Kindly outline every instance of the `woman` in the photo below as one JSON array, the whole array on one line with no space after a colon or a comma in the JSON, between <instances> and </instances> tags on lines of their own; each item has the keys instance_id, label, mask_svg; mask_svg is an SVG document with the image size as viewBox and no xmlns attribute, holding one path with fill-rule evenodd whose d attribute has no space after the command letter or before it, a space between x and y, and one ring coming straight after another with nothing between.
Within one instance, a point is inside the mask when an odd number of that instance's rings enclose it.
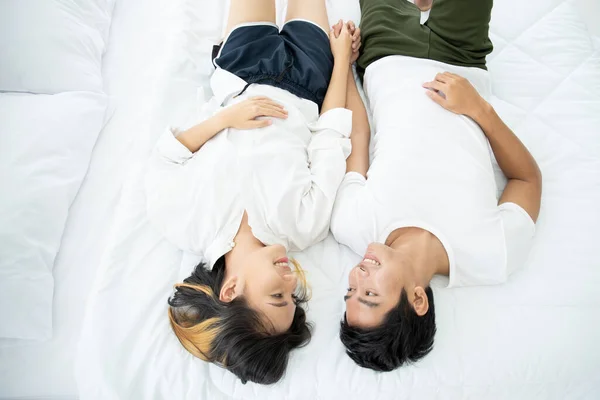
<instances>
[{"instance_id":1,"label":"woman","mask_svg":"<svg viewBox=\"0 0 600 400\"><path fill-rule=\"evenodd\" d=\"M207 262L196 267L193 275L177 286L170 303L169 316L173 329L183 346L195 356L227 368L242 380L268 384L278 381L284 374L290 349L307 344L311 334L302 305L307 299L304 275L296 262L287 258L287 251L302 250L327 236L332 208L338 187L345 173L345 161L350 151L351 112L345 109L347 85L360 43L358 29L341 23L328 35L328 20L324 0L289 0L286 23L280 32L275 23L275 0L232 0L226 39L214 62L217 68L211 80L214 97L211 103L220 106L210 117L186 130L170 129L160 139L150 161L146 182L149 218L171 242L183 249L203 256Z\"/></svg>"}]
</instances>

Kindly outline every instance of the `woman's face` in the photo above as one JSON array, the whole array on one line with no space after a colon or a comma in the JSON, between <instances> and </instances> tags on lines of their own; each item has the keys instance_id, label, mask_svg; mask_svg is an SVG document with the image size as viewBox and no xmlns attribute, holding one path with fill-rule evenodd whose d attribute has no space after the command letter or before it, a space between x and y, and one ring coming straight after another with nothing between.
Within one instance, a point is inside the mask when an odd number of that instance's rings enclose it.
<instances>
[{"instance_id":1,"label":"woman's face","mask_svg":"<svg viewBox=\"0 0 600 400\"><path fill-rule=\"evenodd\" d=\"M296 306L292 297L297 289L298 279L293 269L294 265L288 258L284 246L275 245L267 246L249 253L245 259L246 265L239 277L241 285L242 294L251 308L256 310L266 317L266 323L272 325L275 332L279 333L287 331L291 326L295 312Z\"/></svg>"}]
</instances>

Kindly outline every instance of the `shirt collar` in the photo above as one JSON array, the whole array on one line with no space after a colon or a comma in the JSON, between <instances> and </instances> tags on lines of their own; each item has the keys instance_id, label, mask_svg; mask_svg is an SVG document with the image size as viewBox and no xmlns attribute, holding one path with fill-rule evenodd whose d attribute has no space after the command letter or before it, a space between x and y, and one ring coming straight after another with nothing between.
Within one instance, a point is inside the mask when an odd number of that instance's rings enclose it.
<instances>
[{"instance_id":1,"label":"shirt collar","mask_svg":"<svg viewBox=\"0 0 600 400\"><path fill-rule=\"evenodd\" d=\"M242 79L235 75L221 68L217 68L211 79L211 88L216 99L220 105L223 105L227 98L233 94L237 94L243 90L247 83Z\"/></svg>"}]
</instances>

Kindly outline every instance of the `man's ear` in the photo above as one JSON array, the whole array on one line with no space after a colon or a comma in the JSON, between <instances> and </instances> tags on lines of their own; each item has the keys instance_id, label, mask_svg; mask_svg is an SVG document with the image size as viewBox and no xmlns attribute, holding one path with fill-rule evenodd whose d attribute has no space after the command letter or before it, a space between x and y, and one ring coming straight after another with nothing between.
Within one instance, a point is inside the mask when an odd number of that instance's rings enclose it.
<instances>
[{"instance_id":1,"label":"man's ear","mask_svg":"<svg viewBox=\"0 0 600 400\"><path fill-rule=\"evenodd\" d=\"M424 316L428 312L429 308L429 304L427 295L423 287L417 286L414 290L414 294L413 307L418 316Z\"/></svg>"},{"instance_id":2,"label":"man's ear","mask_svg":"<svg viewBox=\"0 0 600 400\"><path fill-rule=\"evenodd\" d=\"M238 282L237 276L233 276L224 282L221 288L219 295L219 299L220 301L228 303L234 300L237 296L236 290Z\"/></svg>"}]
</instances>

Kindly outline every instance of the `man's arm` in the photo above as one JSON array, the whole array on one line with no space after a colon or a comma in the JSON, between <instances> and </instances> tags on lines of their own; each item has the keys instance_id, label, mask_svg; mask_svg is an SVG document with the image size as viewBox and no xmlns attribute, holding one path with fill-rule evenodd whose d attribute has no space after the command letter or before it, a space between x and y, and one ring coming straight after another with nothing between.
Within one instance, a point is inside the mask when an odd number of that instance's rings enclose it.
<instances>
[{"instance_id":1,"label":"man's arm","mask_svg":"<svg viewBox=\"0 0 600 400\"><path fill-rule=\"evenodd\" d=\"M369 156L370 128L366 109L358 90L351 66L348 74L347 95L347 99L346 108L352 111L353 115L351 139L352 151L346 162L347 168L347 172L357 172L366 178L369 167Z\"/></svg>"},{"instance_id":2,"label":"man's arm","mask_svg":"<svg viewBox=\"0 0 600 400\"><path fill-rule=\"evenodd\" d=\"M509 181L500 199L499 204L511 202L520 205L530 215L535 223L539 215L542 190L542 177L541 172L534 158L522 143L500 118L490 104L484 102L479 111L475 111L470 117L479 125L487 136L499 165Z\"/></svg>"},{"instance_id":3,"label":"man's arm","mask_svg":"<svg viewBox=\"0 0 600 400\"><path fill-rule=\"evenodd\" d=\"M535 223L539 215L542 189L542 177L541 172L534 158L522 143L500 118L491 105L482 98L468 80L457 75L449 73L437 74L434 81L426 83L422 86L430 90L426 92L429 97L446 109L455 113L468 116L479 125L487 137L500 167L508 179L508 183L500 199L499 204L511 202L518 204L528 213ZM446 98L441 96L438 92L442 92Z\"/></svg>"}]
</instances>

